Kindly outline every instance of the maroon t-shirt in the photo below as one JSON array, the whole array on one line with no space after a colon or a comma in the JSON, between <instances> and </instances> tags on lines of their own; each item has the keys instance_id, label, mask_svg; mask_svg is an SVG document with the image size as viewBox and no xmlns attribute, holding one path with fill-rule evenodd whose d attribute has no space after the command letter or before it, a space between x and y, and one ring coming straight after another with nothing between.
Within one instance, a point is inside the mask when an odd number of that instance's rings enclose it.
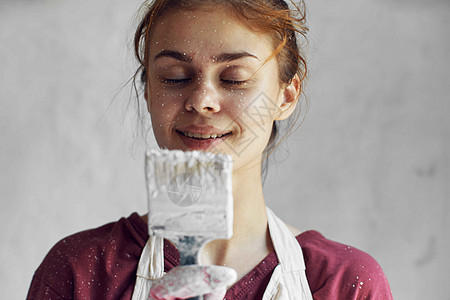
<instances>
[{"instance_id":1,"label":"maroon t-shirt","mask_svg":"<svg viewBox=\"0 0 450 300\"><path fill-rule=\"evenodd\" d=\"M140 256L148 237L147 224L134 212L130 217L97 228L72 235L58 242L47 255L35 273L26 299L131 299L135 281L135 276ZM306 231L296 237L303 250L308 282L314 299L377 299L384 300L392 298L388 282L380 266L371 256L355 248L328 240L316 231ZM278 263L276 255L273 251L252 270L227 291L225 299L261 299L275 267ZM178 264L179 254L175 247L164 241L165 271L169 270Z\"/></svg>"}]
</instances>

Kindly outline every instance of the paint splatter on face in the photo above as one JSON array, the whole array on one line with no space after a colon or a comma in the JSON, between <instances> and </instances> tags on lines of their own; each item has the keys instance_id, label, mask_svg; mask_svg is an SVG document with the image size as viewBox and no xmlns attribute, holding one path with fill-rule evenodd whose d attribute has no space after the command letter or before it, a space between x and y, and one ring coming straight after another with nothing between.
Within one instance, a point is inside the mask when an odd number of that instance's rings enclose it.
<instances>
[{"instance_id":1,"label":"paint splatter on face","mask_svg":"<svg viewBox=\"0 0 450 300\"><path fill-rule=\"evenodd\" d=\"M278 66L275 59L265 62L273 51L271 38L267 35L254 32L242 24L224 9L211 10L179 11L171 12L161 18L154 28L151 37L149 76L147 95L148 104L156 139L160 147L169 149L196 150L226 153L232 155L237 167L252 163L260 164L261 155L268 141L279 104L284 97L278 81Z\"/></svg>"}]
</instances>

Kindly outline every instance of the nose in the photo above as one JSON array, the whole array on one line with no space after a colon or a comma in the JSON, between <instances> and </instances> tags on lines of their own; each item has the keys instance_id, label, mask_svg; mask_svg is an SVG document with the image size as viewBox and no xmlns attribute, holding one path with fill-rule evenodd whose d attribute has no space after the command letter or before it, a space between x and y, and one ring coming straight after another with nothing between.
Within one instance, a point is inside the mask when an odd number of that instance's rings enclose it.
<instances>
[{"instance_id":1,"label":"nose","mask_svg":"<svg viewBox=\"0 0 450 300\"><path fill-rule=\"evenodd\" d=\"M220 106L219 95L217 90L212 83L204 82L199 81L198 85L192 92L189 96L185 103L185 109L188 111L195 111L201 114L211 114L216 113L220 111Z\"/></svg>"}]
</instances>

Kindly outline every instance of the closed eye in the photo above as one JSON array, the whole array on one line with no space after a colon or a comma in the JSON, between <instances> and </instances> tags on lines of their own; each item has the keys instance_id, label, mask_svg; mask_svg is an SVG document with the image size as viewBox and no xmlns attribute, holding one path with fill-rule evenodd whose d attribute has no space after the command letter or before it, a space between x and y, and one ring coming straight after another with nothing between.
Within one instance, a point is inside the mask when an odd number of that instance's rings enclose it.
<instances>
[{"instance_id":1,"label":"closed eye","mask_svg":"<svg viewBox=\"0 0 450 300\"><path fill-rule=\"evenodd\" d=\"M192 79L190 78L174 79L164 78L160 80L162 81L160 82L170 85L182 85L187 83Z\"/></svg>"},{"instance_id":2,"label":"closed eye","mask_svg":"<svg viewBox=\"0 0 450 300\"><path fill-rule=\"evenodd\" d=\"M222 82L228 85L233 85L238 86L245 85L247 81L230 80L221 79Z\"/></svg>"}]
</instances>

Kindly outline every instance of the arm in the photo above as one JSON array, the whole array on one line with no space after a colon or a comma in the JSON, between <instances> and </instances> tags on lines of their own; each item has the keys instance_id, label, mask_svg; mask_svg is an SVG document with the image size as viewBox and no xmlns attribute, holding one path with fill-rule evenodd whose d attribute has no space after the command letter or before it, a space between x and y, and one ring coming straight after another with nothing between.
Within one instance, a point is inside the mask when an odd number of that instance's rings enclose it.
<instances>
[{"instance_id":1,"label":"arm","mask_svg":"<svg viewBox=\"0 0 450 300\"><path fill-rule=\"evenodd\" d=\"M66 298L65 298L49 285L44 282L39 276L35 275L34 276L30 286L26 300L39 300L64 299L68 299Z\"/></svg>"}]
</instances>

